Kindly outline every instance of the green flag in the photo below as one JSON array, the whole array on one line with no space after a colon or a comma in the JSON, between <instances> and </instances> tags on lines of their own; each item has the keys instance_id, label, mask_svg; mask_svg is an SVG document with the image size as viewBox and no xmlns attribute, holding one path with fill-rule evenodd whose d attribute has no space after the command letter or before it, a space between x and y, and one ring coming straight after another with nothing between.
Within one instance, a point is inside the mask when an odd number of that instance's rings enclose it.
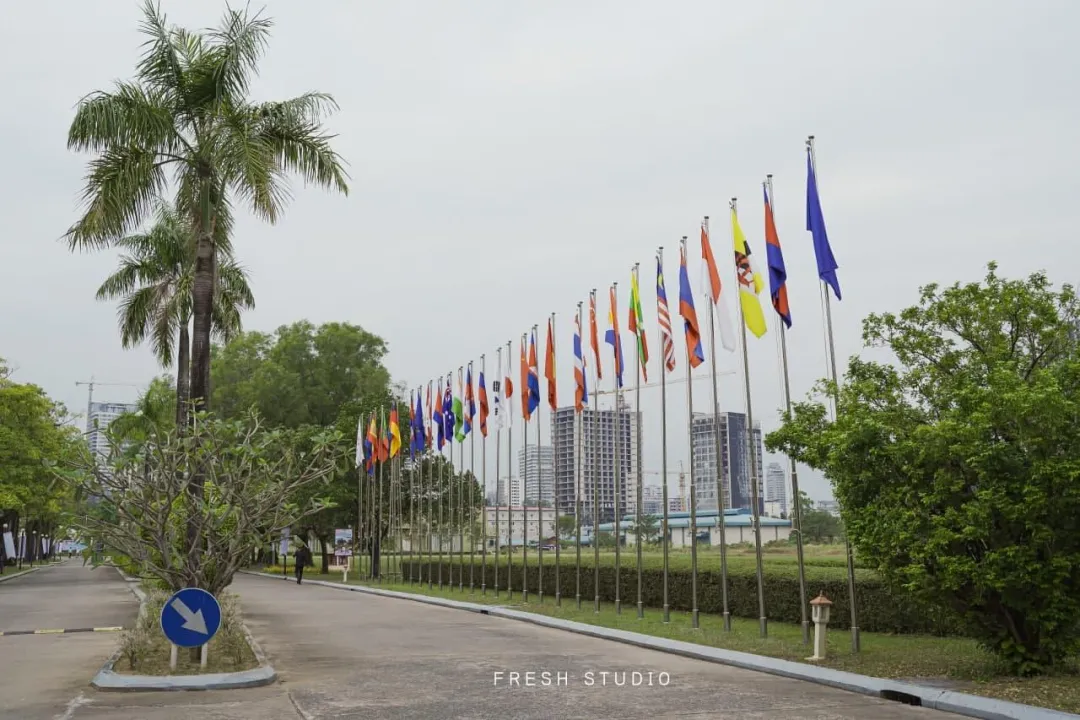
<instances>
[{"instance_id":1,"label":"green flag","mask_svg":"<svg viewBox=\"0 0 1080 720\"><path fill-rule=\"evenodd\" d=\"M459 443L463 443L466 436L463 431L464 419L464 410L461 397L455 396L453 399L452 406L455 419L455 424L454 433L455 437Z\"/></svg>"}]
</instances>

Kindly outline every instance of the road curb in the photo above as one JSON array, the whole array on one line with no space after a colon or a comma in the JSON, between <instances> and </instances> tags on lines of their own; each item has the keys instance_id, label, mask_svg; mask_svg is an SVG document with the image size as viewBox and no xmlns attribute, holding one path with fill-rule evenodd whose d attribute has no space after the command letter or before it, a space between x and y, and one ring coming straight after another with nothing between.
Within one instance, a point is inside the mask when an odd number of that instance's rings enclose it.
<instances>
[{"instance_id":1,"label":"road curb","mask_svg":"<svg viewBox=\"0 0 1080 720\"><path fill-rule=\"evenodd\" d=\"M406 600L520 621L645 648L827 686L864 695L916 705L983 720L1076 720L1077 715L1054 710L826 668L795 662L603 627L510 609L503 606L480 604L328 581L311 580L304 583L349 591ZM240 570L245 574L277 579L282 576L253 571Z\"/></svg>"},{"instance_id":2,"label":"road curb","mask_svg":"<svg viewBox=\"0 0 1080 720\"><path fill-rule=\"evenodd\" d=\"M40 570L42 566L35 567L15 572L14 574L6 574L0 577L0 583L1 583L18 578Z\"/></svg>"},{"instance_id":3,"label":"road curb","mask_svg":"<svg viewBox=\"0 0 1080 720\"><path fill-rule=\"evenodd\" d=\"M254 638L246 624L242 623L244 634L259 664L257 668L239 672L190 675L155 676L123 674L116 673L112 668L122 655L119 647L90 682L91 686L101 691L112 692L216 690L251 688L269 685L276 682L278 676L263 650ZM140 601L139 618L143 615L146 605L146 594L137 586L138 580L129 577L117 568L122 577L128 582L129 589Z\"/></svg>"}]
</instances>

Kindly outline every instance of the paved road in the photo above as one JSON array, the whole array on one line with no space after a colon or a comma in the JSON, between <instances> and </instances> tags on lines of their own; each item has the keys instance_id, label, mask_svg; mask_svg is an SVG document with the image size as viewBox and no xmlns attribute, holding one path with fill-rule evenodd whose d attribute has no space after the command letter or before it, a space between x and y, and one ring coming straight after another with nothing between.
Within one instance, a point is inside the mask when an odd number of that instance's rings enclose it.
<instances>
[{"instance_id":1,"label":"paved road","mask_svg":"<svg viewBox=\"0 0 1080 720\"><path fill-rule=\"evenodd\" d=\"M79 633L72 634L0 636L0 719L24 720L51 719L86 688L88 682L116 648L117 633ZM57 566L48 566L27 575L0 583L0 631L15 631L120 626L132 624L137 613L138 604L117 572L111 568L88 569L82 566L80 559Z\"/></svg>"},{"instance_id":2,"label":"paved road","mask_svg":"<svg viewBox=\"0 0 1080 720\"><path fill-rule=\"evenodd\" d=\"M621 718L803 718L906 720L956 717L922 708L914 708L812 685L502 619L414 603L242 575L233 586L242 598L249 626L283 677L278 685L252 690L209 693L153 694L84 693L83 704L67 716L79 720L239 720L393 718ZM566 673L566 685L511 687L508 672L546 671ZM616 687L611 675L607 686L601 686L601 671L634 672L654 672L654 686ZM661 671L670 674L669 686L658 685ZM594 672L594 685L586 685L586 672ZM500 684L495 683L496 672L508 673Z\"/></svg>"}]
</instances>

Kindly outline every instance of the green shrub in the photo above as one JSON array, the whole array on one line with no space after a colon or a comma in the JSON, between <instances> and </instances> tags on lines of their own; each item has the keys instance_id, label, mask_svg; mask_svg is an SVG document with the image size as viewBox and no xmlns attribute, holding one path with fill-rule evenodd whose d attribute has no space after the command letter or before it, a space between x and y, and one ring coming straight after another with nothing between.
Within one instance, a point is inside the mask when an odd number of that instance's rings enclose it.
<instances>
[{"instance_id":1,"label":"green shrub","mask_svg":"<svg viewBox=\"0 0 1080 720\"><path fill-rule=\"evenodd\" d=\"M856 573L856 595L860 629L874 632L948 634L956 631L939 614L918 609L909 597L889 588L870 571L858 569ZM767 617L777 622L800 623L801 617L798 600L799 590L796 564L765 565L764 590ZM833 603L830 627L842 629L850 628L847 576L842 566L806 566L808 600L823 592ZM736 617L758 618L757 588L755 566L752 558L749 563L729 563L728 582L729 611ZM722 614L721 575L717 567L698 568L698 609L705 613ZM669 604L672 610L687 611L692 610L692 578L688 568L669 571ZM663 571L653 563L643 563L642 582L643 602L646 607L661 608L663 604ZM620 572L620 600L627 605L636 604L637 572L633 559L626 558ZM560 569L561 594L565 598L574 596L577 571L572 558L563 556ZM615 567L602 561L600 568L600 598L605 601L615 601ZM543 587L545 596L553 596L555 591L555 559L545 553ZM583 563L581 574L581 596L590 599L594 598L594 570ZM479 587L482 573L486 570L484 581L489 588L494 587L495 571L491 558L485 569L480 561L475 562L474 583ZM535 555L529 554L528 587L531 597L539 591L540 573ZM413 565L426 580L428 562L403 559L402 575L407 580L415 576ZM469 574L467 557L464 566L444 561L442 565L443 580L448 583L452 574L457 585L460 566ZM523 575L520 555L515 555L511 580L514 592L521 592ZM499 567L499 588L505 590L508 581L505 560ZM435 562L430 564L437 583L439 563Z\"/></svg>"}]
</instances>

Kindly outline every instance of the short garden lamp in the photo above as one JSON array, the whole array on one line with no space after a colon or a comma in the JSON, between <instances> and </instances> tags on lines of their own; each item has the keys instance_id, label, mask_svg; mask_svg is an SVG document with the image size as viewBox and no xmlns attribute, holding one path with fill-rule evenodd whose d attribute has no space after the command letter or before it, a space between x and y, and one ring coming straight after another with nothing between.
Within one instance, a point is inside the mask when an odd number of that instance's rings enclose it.
<instances>
[{"instance_id":1,"label":"short garden lamp","mask_svg":"<svg viewBox=\"0 0 1080 720\"><path fill-rule=\"evenodd\" d=\"M826 659L826 645L827 625L829 621L832 602L822 592L819 596L810 601L813 622L815 627L814 634L814 655L808 660L817 661Z\"/></svg>"}]
</instances>

